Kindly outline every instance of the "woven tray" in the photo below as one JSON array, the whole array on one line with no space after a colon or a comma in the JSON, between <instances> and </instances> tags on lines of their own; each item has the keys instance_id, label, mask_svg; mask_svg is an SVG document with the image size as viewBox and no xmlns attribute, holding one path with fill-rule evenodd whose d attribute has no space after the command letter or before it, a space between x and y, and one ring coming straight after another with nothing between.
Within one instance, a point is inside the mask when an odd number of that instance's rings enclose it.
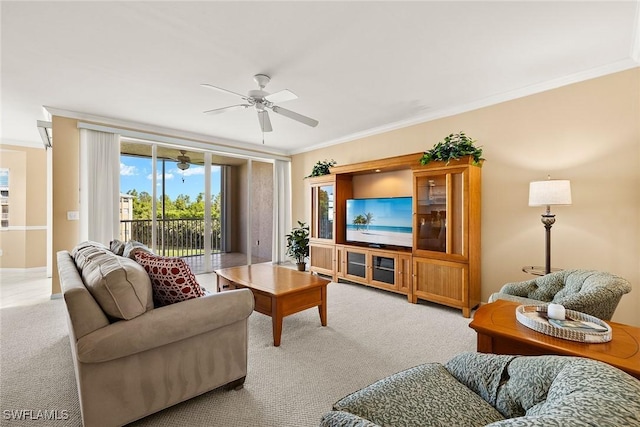
<instances>
[{"instance_id":1,"label":"woven tray","mask_svg":"<svg viewBox=\"0 0 640 427\"><path fill-rule=\"evenodd\" d=\"M555 326L548 322L545 317L548 306L525 305L521 305L516 308L516 317L519 322L529 328L548 335L568 340L589 343L602 343L611 341L612 337L612 331L610 326L602 320L587 314L572 310L566 310L566 317L569 319L592 322L607 328L607 331L600 332L596 331L585 331L569 328Z\"/></svg>"}]
</instances>

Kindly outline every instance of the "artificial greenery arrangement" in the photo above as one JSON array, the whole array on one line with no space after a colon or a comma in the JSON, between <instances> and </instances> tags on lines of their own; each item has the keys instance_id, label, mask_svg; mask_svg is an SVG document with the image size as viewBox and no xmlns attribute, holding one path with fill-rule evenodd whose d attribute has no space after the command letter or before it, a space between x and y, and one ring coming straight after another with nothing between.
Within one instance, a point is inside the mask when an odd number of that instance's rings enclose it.
<instances>
[{"instance_id":1,"label":"artificial greenery arrangement","mask_svg":"<svg viewBox=\"0 0 640 427\"><path fill-rule=\"evenodd\" d=\"M336 166L336 161L332 159L333 160L329 160L319 161L314 165L311 174L307 177L315 177L330 174L330 167Z\"/></svg>"},{"instance_id":2,"label":"artificial greenery arrangement","mask_svg":"<svg viewBox=\"0 0 640 427\"><path fill-rule=\"evenodd\" d=\"M476 165L482 160L482 149L473 145L476 141L467 136L463 131L457 134L451 134L435 145L432 149L425 152L420 160L421 165L425 165L432 161L446 161L448 163L452 160L458 159L465 156L473 156L473 164Z\"/></svg>"},{"instance_id":3,"label":"artificial greenery arrangement","mask_svg":"<svg viewBox=\"0 0 640 427\"><path fill-rule=\"evenodd\" d=\"M298 227L293 227L290 233L285 236L287 241L287 249L286 254L294 259L295 259L299 271L304 271L305 267L305 260L309 253L309 227L305 222L298 221Z\"/></svg>"}]
</instances>

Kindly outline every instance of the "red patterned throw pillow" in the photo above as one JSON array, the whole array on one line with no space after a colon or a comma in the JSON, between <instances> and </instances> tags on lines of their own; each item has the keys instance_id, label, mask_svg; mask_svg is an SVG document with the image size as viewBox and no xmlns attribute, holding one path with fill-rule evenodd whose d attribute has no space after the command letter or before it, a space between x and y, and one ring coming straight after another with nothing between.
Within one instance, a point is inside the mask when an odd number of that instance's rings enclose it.
<instances>
[{"instance_id":1,"label":"red patterned throw pillow","mask_svg":"<svg viewBox=\"0 0 640 427\"><path fill-rule=\"evenodd\" d=\"M134 254L136 262L142 265L149 276L152 286L154 303L156 307L167 305L203 296L204 292L196 280L191 270L188 265L183 259L174 257L164 257L143 251L139 251Z\"/></svg>"}]
</instances>

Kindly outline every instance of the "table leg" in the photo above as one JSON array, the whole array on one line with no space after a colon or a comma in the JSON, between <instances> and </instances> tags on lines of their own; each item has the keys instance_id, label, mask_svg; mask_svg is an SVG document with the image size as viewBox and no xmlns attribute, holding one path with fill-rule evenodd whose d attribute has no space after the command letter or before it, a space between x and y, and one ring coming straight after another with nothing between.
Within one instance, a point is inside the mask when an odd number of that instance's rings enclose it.
<instances>
[{"instance_id":1,"label":"table leg","mask_svg":"<svg viewBox=\"0 0 640 427\"><path fill-rule=\"evenodd\" d=\"M479 333L477 333L477 352L486 353L493 353L493 340L491 336L486 335Z\"/></svg>"},{"instance_id":2,"label":"table leg","mask_svg":"<svg viewBox=\"0 0 640 427\"><path fill-rule=\"evenodd\" d=\"M326 286L322 286L324 287L321 287L321 303L318 307L321 322L322 326L326 326L327 324L327 291Z\"/></svg>"},{"instance_id":3,"label":"table leg","mask_svg":"<svg viewBox=\"0 0 640 427\"><path fill-rule=\"evenodd\" d=\"M280 305L280 301L275 298L272 298L272 315L271 313L272 320L273 338L274 346L276 347L280 346L281 340L282 329L283 321L282 311Z\"/></svg>"}]
</instances>

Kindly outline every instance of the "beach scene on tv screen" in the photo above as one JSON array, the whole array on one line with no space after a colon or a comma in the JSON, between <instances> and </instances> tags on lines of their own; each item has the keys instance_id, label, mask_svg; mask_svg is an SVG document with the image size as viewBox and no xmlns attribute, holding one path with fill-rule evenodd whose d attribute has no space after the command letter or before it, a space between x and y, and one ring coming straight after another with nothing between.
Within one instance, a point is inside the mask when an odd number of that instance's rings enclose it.
<instances>
[{"instance_id":1,"label":"beach scene on tv screen","mask_svg":"<svg viewBox=\"0 0 640 427\"><path fill-rule=\"evenodd\" d=\"M346 237L347 241L386 245L412 247L412 197L398 197L396 198L356 199L347 200Z\"/></svg>"}]
</instances>

